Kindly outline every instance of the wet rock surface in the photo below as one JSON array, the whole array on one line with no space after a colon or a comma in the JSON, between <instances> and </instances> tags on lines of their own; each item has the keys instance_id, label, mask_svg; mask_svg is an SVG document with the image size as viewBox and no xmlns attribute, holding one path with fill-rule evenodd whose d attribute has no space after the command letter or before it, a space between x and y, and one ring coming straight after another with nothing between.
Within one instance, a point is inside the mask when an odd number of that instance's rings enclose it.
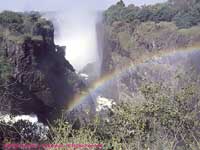
<instances>
[{"instance_id":1,"label":"wet rock surface","mask_svg":"<svg viewBox=\"0 0 200 150\"><path fill-rule=\"evenodd\" d=\"M54 40L54 29L51 22L41 17L39 13L34 12L28 13L17 13L5 11L0 14L3 19L6 15L10 15L11 21L0 23L1 34L0 47L2 56L6 61L10 68L8 77L5 81L5 88L1 90L6 95L1 98L1 102L5 104L1 111L5 113L9 113L17 115L22 114L29 114L33 113L37 115L40 121L45 122L48 120L54 120L60 115L63 109L67 108L74 95L86 87L76 73L73 67L65 58L65 47L55 45ZM20 30L16 27L20 27Z\"/></svg>"}]
</instances>

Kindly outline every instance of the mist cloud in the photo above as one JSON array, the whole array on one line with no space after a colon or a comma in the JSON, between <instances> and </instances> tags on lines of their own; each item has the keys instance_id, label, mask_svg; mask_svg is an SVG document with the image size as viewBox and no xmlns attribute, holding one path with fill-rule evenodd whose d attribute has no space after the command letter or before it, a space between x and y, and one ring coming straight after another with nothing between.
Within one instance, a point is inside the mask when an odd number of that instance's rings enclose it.
<instances>
[{"instance_id":1,"label":"mist cloud","mask_svg":"<svg viewBox=\"0 0 200 150\"><path fill-rule=\"evenodd\" d=\"M0 9L1 10L27 11L36 11L47 12L47 18L48 16L48 12L55 15L50 17L54 23L55 29L55 40L56 44L66 46L66 57L75 68L75 69L79 70L89 63L93 62L98 60L98 54L96 36L96 31L95 26L97 19L96 15L99 10L104 10L111 5L116 3L119 0L8 0L1 2ZM134 3L135 5L139 5L155 3L164 1L166 0L123 0L127 4Z\"/></svg>"}]
</instances>

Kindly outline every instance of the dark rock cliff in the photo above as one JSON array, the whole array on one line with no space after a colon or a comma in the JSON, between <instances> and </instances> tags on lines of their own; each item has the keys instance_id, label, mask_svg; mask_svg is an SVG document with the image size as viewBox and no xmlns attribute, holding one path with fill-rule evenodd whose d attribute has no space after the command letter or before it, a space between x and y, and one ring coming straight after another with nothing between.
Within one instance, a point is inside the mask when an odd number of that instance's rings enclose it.
<instances>
[{"instance_id":1,"label":"dark rock cliff","mask_svg":"<svg viewBox=\"0 0 200 150\"><path fill-rule=\"evenodd\" d=\"M61 47L54 44L54 29L51 22L43 18L37 13L16 13L5 11L0 14L0 43L1 55L8 65L9 70L9 74L6 79L3 80L1 91L3 95L1 98L1 113L22 114L28 114L35 113L41 121L51 120L57 117L61 112L63 108L67 108L69 103L73 98L74 94L78 92L84 85L76 74L72 66L65 58L65 47ZM1 72L2 75L5 72Z\"/></svg>"}]
</instances>

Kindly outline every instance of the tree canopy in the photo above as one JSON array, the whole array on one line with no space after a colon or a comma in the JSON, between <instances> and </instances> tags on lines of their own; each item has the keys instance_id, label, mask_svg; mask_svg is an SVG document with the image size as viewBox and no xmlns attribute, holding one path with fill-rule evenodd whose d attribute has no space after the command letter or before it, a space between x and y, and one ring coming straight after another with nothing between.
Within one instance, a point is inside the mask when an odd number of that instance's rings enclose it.
<instances>
[{"instance_id":1,"label":"tree canopy","mask_svg":"<svg viewBox=\"0 0 200 150\"><path fill-rule=\"evenodd\" d=\"M168 2L154 5L138 7L133 5L130 5L126 7L123 1L121 0L115 5L112 5L104 14L104 20L107 24L111 24L116 21L129 22L131 22L135 20L139 20L140 22L153 21L157 23L162 22L160 21L165 21L169 22L174 21L179 28L188 28L192 26L197 25L200 23L200 0L181 0L183 1L177 0L169 0Z\"/></svg>"}]
</instances>

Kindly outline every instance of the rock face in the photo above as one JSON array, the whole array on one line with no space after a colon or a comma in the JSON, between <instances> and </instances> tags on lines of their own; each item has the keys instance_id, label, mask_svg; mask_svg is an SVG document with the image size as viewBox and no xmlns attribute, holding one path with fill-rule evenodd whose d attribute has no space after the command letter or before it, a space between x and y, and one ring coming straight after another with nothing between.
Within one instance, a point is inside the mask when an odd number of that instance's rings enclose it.
<instances>
[{"instance_id":1,"label":"rock face","mask_svg":"<svg viewBox=\"0 0 200 150\"><path fill-rule=\"evenodd\" d=\"M109 72L118 67L123 68L123 65L129 63L133 62L145 55L152 54L157 52L170 50L173 49L185 48L197 44L200 40L200 36L199 32L196 32L200 27L196 26L188 29L178 29L175 24L168 22L162 22L158 23L152 22L147 22L141 23L137 25L133 25L129 23L119 22L115 22L111 25L104 24L104 29L100 28L100 32L104 32L104 37L103 35L104 40L102 68L102 72Z\"/></svg>"},{"instance_id":2,"label":"rock face","mask_svg":"<svg viewBox=\"0 0 200 150\"><path fill-rule=\"evenodd\" d=\"M167 53L168 50L184 49L191 46L198 45L200 38L200 31L199 33L200 26L194 26L186 28L179 28L172 20L174 19L171 17L166 20L164 11L160 16L161 18L163 14L163 18L159 21L154 21L152 18L159 14L160 13L153 12L155 16L153 16L150 11L148 15L152 15L152 17L146 18L146 20L141 19L140 16L145 9L149 9L149 11L157 9L161 11L163 6L168 6L167 4L144 7L143 9L136 7L132 5L126 7L118 4L112 6L104 12L104 21L98 25L98 29L99 37L102 42L103 46L102 63L102 70L101 68L102 75L109 74L117 70L126 70L126 75L122 77L114 78L110 83L109 87L105 89L104 96L116 100L123 101L126 99L132 100L135 96L133 92L141 86L138 86L146 83L155 77L159 80L162 76L165 80L169 80L173 78L173 74L176 70L181 68L184 71L186 71L190 65L194 65L192 61L195 55L187 57L176 57L170 58L172 64L167 61L160 64L158 64L156 60L157 65L152 65L150 62L150 65L146 64L142 67L136 67L138 69L130 68L130 64L138 64L138 62L142 62L142 58L151 58L151 56L161 53ZM186 65L179 66L181 63ZM168 74L167 78L164 77ZM194 68L198 70L198 67Z\"/></svg>"},{"instance_id":3,"label":"rock face","mask_svg":"<svg viewBox=\"0 0 200 150\"><path fill-rule=\"evenodd\" d=\"M9 75L4 82L5 88L1 89L4 96L1 97L1 102L5 105L1 108L1 112L15 114L29 114L33 113L37 115L40 121L50 120L56 117L60 113L63 108L67 107L70 101L80 88L84 88L84 86L76 74L72 66L65 58L65 47L61 47L54 44L54 29L51 22L43 18L37 13L30 13L26 14L9 12L5 11L0 14L0 43L1 55L9 66L10 70Z\"/></svg>"}]
</instances>

